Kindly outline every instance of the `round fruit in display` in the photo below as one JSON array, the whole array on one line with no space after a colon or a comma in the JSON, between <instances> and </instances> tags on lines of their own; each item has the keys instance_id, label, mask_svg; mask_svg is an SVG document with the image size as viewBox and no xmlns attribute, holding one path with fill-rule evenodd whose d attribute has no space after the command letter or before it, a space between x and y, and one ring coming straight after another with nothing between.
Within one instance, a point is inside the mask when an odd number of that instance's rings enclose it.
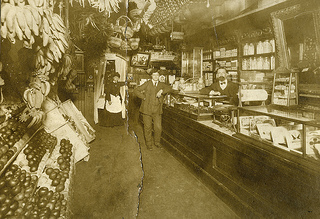
<instances>
[{"instance_id":1,"label":"round fruit in display","mask_svg":"<svg viewBox=\"0 0 320 219\"><path fill-rule=\"evenodd\" d=\"M59 156L57 160L58 165L59 164L62 164L64 162L64 158L61 156Z\"/></svg>"},{"instance_id":2,"label":"round fruit in display","mask_svg":"<svg viewBox=\"0 0 320 219\"><path fill-rule=\"evenodd\" d=\"M54 179L53 181L52 179L52 184L50 185L54 186L58 186L60 184L60 180L56 179Z\"/></svg>"},{"instance_id":3,"label":"round fruit in display","mask_svg":"<svg viewBox=\"0 0 320 219\"><path fill-rule=\"evenodd\" d=\"M46 168L46 174L49 175L53 172L53 169L52 168L48 168L47 170Z\"/></svg>"},{"instance_id":4,"label":"round fruit in display","mask_svg":"<svg viewBox=\"0 0 320 219\"><path fill-rule=\"evenodd\" d=\"M49 176L50 179L52 180L56 178L57 174L56 172L52 172Z\"/></svg>"},{"instance_id":5,"label":"round fruit in display","mask_svg":"<svg viewBox=\"0 0 320 219\"><path fill-rule=\"evenodd\" d=\"M38 191L39 196L42 197L46 196L48 194L49 190L47 187L41 187Z\"/></svg>"},{"instance_id":6,"label":"round fruit in display","mask_svg":"<svg viewBox=\"0 0 320 219\"><path fill-rule=\"evenodd\" d=\"M31 166L30 168L30 172L34 172L38 170L38 166Z\"/></svg>"},{"instance_id":7,"label":"round fruit in display","mask_svg":"<svg viewBox=\"0 0 320 219\"><path fill-rule=\"evenodd\" d=\"M64 190L65 188L64 184L59 184L58 186L57 184L56 191L56 192L60 192Z\"/></svg>"}]
</instances>

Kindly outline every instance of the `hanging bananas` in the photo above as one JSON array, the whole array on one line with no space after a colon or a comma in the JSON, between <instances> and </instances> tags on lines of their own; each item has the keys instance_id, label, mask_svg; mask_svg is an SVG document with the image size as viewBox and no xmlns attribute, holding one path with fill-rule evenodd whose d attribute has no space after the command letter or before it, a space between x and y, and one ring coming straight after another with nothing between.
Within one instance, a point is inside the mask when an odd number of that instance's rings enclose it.
<instances>
[{"instance_id":1,"label":"hanging bananas","mask_svg":"<svg viewBox=\"0 0 320 219\"><path fill-rule=\"evenodd\" d=\"M59 62L68 47L68 42L66 36L66 28L62 19L58 14L53 13L52 9L48 8L50 2L46 0L27 0L26 2L23 0L8 0L1 3L1 37L8 40L14 44L18 40L23 41L23 46L31 49L35 41L35 36L40 36L42 40L42 44L43 48L41 53L36 53L36 70L42 71L45 74L50 74L53 70L53 62Z\"/></svg>"}]
</instances>

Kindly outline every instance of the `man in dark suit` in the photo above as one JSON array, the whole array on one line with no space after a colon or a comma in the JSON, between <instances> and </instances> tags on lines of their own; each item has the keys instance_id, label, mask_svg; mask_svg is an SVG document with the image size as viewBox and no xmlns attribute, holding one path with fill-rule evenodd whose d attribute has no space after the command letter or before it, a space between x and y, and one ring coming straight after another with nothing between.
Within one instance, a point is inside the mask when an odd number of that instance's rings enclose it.
<instances>
[{"instance_id":1,"label":"man in dark suit","mask_svg":"<svg viewBox=\"0 0 320 219\"><path fill-rule=\"evenodd\" d=\"M238 85L232 82L227 80L227 74L228 76L226 69L220 67L217 71L216 77L219 81L215 82L208 87L206 87L200 90L200 94L205 94L210 96L217 95L223 95L227 96L231 104L238 105L238 95L237 97L239 87Z\"/></svg>"},{"instance_id":2,"label":"man in dark suit","mask_svg":"<svg viewBox=\"0 0 320 219\"><path fill-rule=\"evenodd\" d=\"M160 142L162 129L161 122L162 109L164 97L164 95L172 91L171 86L159 81L160 73L155 69L151 69L151 75L152 79L139 86L134 89L134 94L138 97L142 99L142 102L140 108L140 112L142 113L144 126L144 133L145 137L146 145L149 150L152 150L152 132L154 129L154 142L155 146L161 148Z\"/></svg>"}]
</instances>

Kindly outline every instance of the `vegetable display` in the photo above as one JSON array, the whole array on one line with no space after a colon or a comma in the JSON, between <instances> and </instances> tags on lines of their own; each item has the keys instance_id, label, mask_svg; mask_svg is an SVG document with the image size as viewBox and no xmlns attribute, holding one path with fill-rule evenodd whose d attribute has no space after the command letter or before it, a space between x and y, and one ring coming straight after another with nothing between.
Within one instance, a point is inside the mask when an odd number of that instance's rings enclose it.
<instances>
[{"instance_id":1,"label":"vegetable display","mask_svg":"<svg viewBox=\"0 0 320 219\"><path fill-rule=\"evenodd\" d=\"M38 170L39 165L43 157L46 153L47 152L51 151L52 147L54 147L55 146L57 142L56 137L53 136L48 133L43 129L36 133L36 134L29 143L27 147L23 151L26 156L26 158L28 161L28 165L30 168L30 172L34 172Z\"/></svg>"},{"instance_id":2,"label":"vegetable display","mask_svg":"<svg viewBox=\"0 0 320 219\"><path fill-rule=\"evenodd\" d=\"M13 118L9 118L7 122L7 125L2 127L0 130L0 171L4 168L7 163L11 158L17 152L17 148L14 144L19 141L26 132L26 128L25 124L22 123Z\"/></svg>"},{"instance_id":3,"label":"vegetable display","mask_svg":"<svg viewBox=\"0 0 320 219\"><path fill-rule=\"evenodd\" d=\"M0 218L8 218L12 216L16 216L16 217L20 218L24 215L28 208L28 204L29 200L32 196L37 183L38 177L34 175L32 175L26 171L21 169L18 165L12 165L6 171L4 176L0 180Z\"/></svg>"},{"instance_id":4,"label":"vegetable display","mask_svg":"<svg viewBox=\"0 0 320 219\"><path fill-rule=\"evenodd\" d=\"M71 168L72 154L72 148L73 146L68 139L61 139L60 144L59 152L56 157L57 157L54 163L52 164L48 164L46 169L45 172L48 176L51 181L51 186L55 187L55 191L60 192L64 191L66 187L66 182L69 177Z\"/></svg>"}]
</instances>

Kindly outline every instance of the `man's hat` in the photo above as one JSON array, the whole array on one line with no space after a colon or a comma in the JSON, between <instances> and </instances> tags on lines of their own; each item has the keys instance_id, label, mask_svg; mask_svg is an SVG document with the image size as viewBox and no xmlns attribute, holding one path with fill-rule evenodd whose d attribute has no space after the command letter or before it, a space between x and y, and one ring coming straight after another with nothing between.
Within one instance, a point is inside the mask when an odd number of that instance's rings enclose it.
<instances>
[{"instance_id":1,"label":"man's hat","mask_svg":"<svg viewBox=\"0 0 320 219\"><path fill-rule=\"evenodd\" d=\"M152 70L151 68L150 75L151 75L155 73L156 73L160 74L158 69L153 68Z\"/></svg>"}]
</instances>

